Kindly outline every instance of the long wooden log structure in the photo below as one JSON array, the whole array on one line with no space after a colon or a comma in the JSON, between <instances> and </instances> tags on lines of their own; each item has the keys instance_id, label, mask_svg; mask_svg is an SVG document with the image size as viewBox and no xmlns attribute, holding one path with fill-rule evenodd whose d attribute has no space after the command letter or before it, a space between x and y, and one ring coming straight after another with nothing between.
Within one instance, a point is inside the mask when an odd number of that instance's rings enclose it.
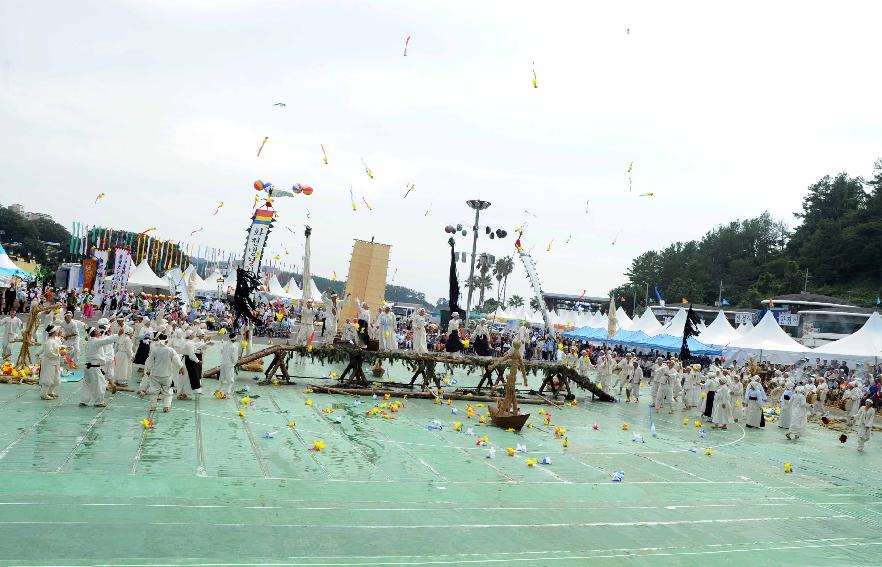
<instances>
[{"instance_id":1,"label":"long wooden log structure","mask_svg":"<svg viewBox=\"0 0 882 567\"><path fill-rule=\"evenodd\" d=\"M415 353L411 351L373 351L337 344L311 347L285 344L271 346L243 357L237 363L237 367L268 356L274 357L266 373L268 381L273 379L277 371L281 371L284 376L288 375L287 362L289 355L295 355L325 364L347 364L346 369L339 379L342 389L351 388L364 390L370 386L370 380L364 373L363 365L373 365L378 361L401 362L414 373L414 377L421 375L434 380L436 366L440 364L448 371L459 367L469 373L480 372L483 377L490 378L488 367L495 359L490 357L460 356L444 353ZM615 398L601 389L593 382L567 366L550 361L525 361L527 373L542 378L540 393L557 378L558 391L570 392L569 383L571 382L592 393L592 399L613 402ZM219 367L203 372L204 379L219 376ZM467 399L479 399L476 394ZM496 397L486 396L490 401ZM488 381L483 379L481 386ZM285 381L291 382L288 376Z\"/></svg>"}]
</instances>

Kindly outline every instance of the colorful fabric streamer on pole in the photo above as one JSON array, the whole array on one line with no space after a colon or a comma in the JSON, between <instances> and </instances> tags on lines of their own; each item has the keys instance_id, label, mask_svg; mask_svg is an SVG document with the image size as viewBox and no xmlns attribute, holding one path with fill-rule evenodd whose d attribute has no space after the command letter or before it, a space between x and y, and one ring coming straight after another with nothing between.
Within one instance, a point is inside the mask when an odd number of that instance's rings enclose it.
<instances>
[{"instance_id":1,"label":"colorful fabric streamer on pole","mask_svg":"<svg viewBox=\"0 0 882 567\"><path fill-rule=\"evenodd\" d=\"M95 199L94 204L98 204L96 203L101 199L105 197L105 193L102 192L97 195Z\"/></svg>"},{"instance_id":2,"label":"colorful fabric streamer on pole","mask_svg":"<svg viewBox=\"0 0 882 567\"><path fill-rule=\"evenodd\" d=\"M350 189L351 206L353 211L357 211L357 206L355 201L354 198L352 187L350 185L349 191Z\"/></svg>"}]
</instances>

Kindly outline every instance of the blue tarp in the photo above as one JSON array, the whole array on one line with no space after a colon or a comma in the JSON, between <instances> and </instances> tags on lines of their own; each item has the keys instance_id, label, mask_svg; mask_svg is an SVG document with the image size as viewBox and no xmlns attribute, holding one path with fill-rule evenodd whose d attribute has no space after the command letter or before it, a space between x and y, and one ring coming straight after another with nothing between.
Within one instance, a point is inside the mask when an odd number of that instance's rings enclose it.
<instances>
[{"instance_id":1,"label":"blue tarp","mask_svg":"<svg viewBox=\"0 0 882 567\"><path fill-rule=\"evenodd\" d=\"M636 348L674 352L679 352L682 344L682 337L663 334L650 337L641 331L619 331L611 339L607 337L607 329L584 327L571 332L563 333L564 338L577 340L598 342L621 345ZM694 338L690 337L687 342L691 353L696 355L717 356L722 355L722 350L703 344Z\"/></svg>"}]
</instances>

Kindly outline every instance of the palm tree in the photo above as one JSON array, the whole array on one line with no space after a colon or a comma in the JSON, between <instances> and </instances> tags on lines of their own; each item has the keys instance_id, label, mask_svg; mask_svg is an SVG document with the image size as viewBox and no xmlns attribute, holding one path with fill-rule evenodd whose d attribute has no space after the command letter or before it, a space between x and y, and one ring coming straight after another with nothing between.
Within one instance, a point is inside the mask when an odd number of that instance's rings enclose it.
<instances>
[{"instance_id":1,"label":"palm tree","mask_svg":"<svg viewBox=\"0 0 882 567\"><path fill-rule=\"evenodd\" d=\"M514 264L511 255L498 259L493 267L493 274L499 283L497 295L498 295L497 299L503 306L506 302L507 284L507 277L513 272Z\"/></svg>"},{"instance_id":2,"label":"palm tree","mask_svg":"<svg viewBox=\"0 0 882 567\"><path fill-rule=\"evenodd\" d=\"M485 292L488 289L492 289L493 285L493 281L491 277L485 274L486 275L476 275L467 281L466 286L478 290L479 293L478 306L482 305Z\"/></svg>"},{"instance_id":3,"label":"palm tree","mask_svg":"<svg viewBox=\"0 0 882 567\"><path fill-rule=\"evenodd\" d=\"M477 265L480 275L480 282L487 285L478 285L479 295L478 304L483 306L485 290L493 288L492 279L488 276L488 272L493 268L494 264L490 255L486 253L479 254L477 261Z\"/></svg>"},{"instance_id":4,"label":"palm tree","mask_svg":"<svg viewBox=\"0 0 882 567\"><path fill-rule=\"evenodd\" d=\"M518 295L512 295L508 300L508 306L512 308L516 308L520 307L524 305L524 301L522 297Z\"/></svg>"},{"instance_id":5,"label":"palm tree","mask_svg":"<svg viewBox=\"0 0 882 567\"><path fill-rule=\"evenodd\" d=\"M534 297L530 299L529 304L531 309L535 311L537 311L540 309L540 305L538 299Z\"/></svg>"}]
</instances>

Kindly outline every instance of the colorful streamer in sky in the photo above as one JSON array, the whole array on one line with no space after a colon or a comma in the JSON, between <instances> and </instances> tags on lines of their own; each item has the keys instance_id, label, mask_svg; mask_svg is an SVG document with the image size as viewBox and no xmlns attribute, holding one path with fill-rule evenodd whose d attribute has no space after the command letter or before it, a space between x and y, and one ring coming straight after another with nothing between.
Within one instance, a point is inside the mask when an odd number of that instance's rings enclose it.
<instances>
[{"instance_id":1,"label":"colorful streamer in sky","mask_svg":"<svg viewBox=\"0 0 882 567\"><path fill-rule=\"evenodd\" d=\"M327 154L323 145L324 144L320 144L323 154L323 161L325 165L328 165L328 159Z\"/></svg>"},{"instance_id":2,"label":"colorful streamer in sky","mask_svg":"<svg viewBox=\"0 0 882 567\"><path fill-rule=\"evenodd\" d=\"M565 244L569 244L572 238L572 234L570 234L565 242Z\"/></svg>"},{"instance_id":3,"label":"colorful streamer in sky","mask_svg":"<svg viewBox=\"0 0 882 567\"><path fill-rule=\"evenodd\" d=\"M213 213L213 216L216 216L221 208L223 208L225 202L221 201Z\"/></svg>"},{"instance_id":4,"label":"colorful streamer in sky","mask_svg":"<svg viewBox=\"0 0 882 567\"><path fill-rule=\"evenodd\" d=\"M615 245L619 236L620 235L622 231L621 230L617 232L612 242L612 245Z\"/></svg>"},{"instance_id":5,"label":"colorful streamer in sky","mask_svg":"<svg viewBox=\"0 0 882 567\"><path fill-rule=\"evenodd\" d=\"M101 199L105 197L105 193L101 192L103 193L99 193L96 198L94 204L98 204L96 203Z\"/></svg>"},{"instance_id":6,"label":"colorful streamer in sky","mask_svg":"<svg viewBox=\"0 0 882 567\"><path fill-rule=\"evenodd\" d=\"M365 197L363 195L363 201L365 205L368 209L372 211L373 209L371 205L367 202Z\"/></svg>"},{"instance_id":7,"label":"colorful streamer in sky","mask_svg":"<svg viewBox=\"0 0 882 567\"><path fill-rule=\"evenodd\" d=\"M267 137L266 136L263 140L257 153L257 157L260 157L262 150L266 143L268 142L269 138Z\"/></svg>"},{"instance_id":8,"label":"colorful streamer in sky","mask_svg":"<svg viewBox=\"0 0 882 567\"><path fill-rule=\"evenodd\" d=\"M287 225L285 228L292 234L296 234L296 232L289 227Z\"/></svg>"},{"instance_id":9,"label":"colorful streamer in sky","mask_svg":"<svg viewBox=\"0 0 882 567\"><path fill-rule=\"evenodd\" d=\"M336 282L337 280L337 276L336 271L332 271L332 281Z\"/></svg>"},{"instance_id":10,"label":"colorful streamer in sky","mask_svg":"<svg viewBox=\"0 0 882 567\"><path fill-rule=\"evenodd\" d=\"M392 282L395 282L396 276L397 276L398 268L396 267L393 273L393 275L391 279Z\"/></svg>"},{"instance_id":11,"label":"colorful streamer in sky","mask_svg":"<svg viewBox=\"0 0 882 567\"><path fill-rule=\"evenodd\" d=\"M586 295L587 290L583 290L583 291L577 299L576 301L578 302L579 301Z\"/></svg>"},{"instance_id":12,"label":"colorful streamer in sky","mask_svg":"<svg viewBox=\"0 0 882 567\"><path fill-rule=\"evenodd\" d=\"M407 190L404 196L404 198L408 198L407 197L411 191L415 188L415 185L413 183L409 183L411 184L408 184Z\"/></svg>"},{"instance_id":13,"label":"colorful streamer in sky","mask_svg":"<svg viewBox=\"0 0 882 567\"><path fill-rule=\"evenodd\" d=\"M430 201L430 204L426 211L425 210L424 217L427 216L430 212L432 207L432 203Z\"/></svg>"},{"instance_id":14,"label":"colorful streamer in sky","mask_svg":"<svg viewBox=\"0 0 882 567\"><path fill-rule=\"evenodd\" d=\"M351 206L353 211L357 211L357 206L355 201L354 198L352 187L349 188L350 192Z\"/></svg>"},{"instance_id":15,"label":"colorful streamer in sky","mask_svg":"<svg viewBox=\"0 0 882 567\"><path fill-rule=\"evenodd\" d=\"M629 192L633 191L632 190L632 179L631 174L633 170L634 162L630 162L627 171L628 175L629 187Z\"/></svg>"},{"instance_id":16,"label":"colorful streamer in sky","mask_svg":"<svg viewBox=\"0 0 882 567\"><path fill-rule=\"evenodd\" d=\"M548 243L547 247L546 252L551 252L552 248L552 245L554 241L554 239L553 239Z\"/></svg>"},{"instance_id":17,"label":"colorful streamer in sky","mask_svg":"<svg viewBox=\"0 0 882 567\"><path fill-rule=\"evenodd\" d=\"M155 227L150 227L139 233L139 235L144 235L152 231L154 231L158 229Z\"/></svg>"},{"instance_id":18,"label":"colorful streamer in sky","mask_svg":"<svg viewBox=\"0 0 882 567\"><path fill-rule=\"evenodd\" d=\"M407 57L407 52L409 44L409 42L411 38L411 36L407 36L404 49L403 56Z\"/></svg>"},{"instance_id":19,"label":"colorful streamer in sky","mask_svg":"<svg viewBox=\"0 0 882 567\"><path fill-rule=\"evenodd\" d=\"M368 166L363 158L362 157L362 162L365 168L366 174L367 174L369 178L373 179L374 177L373 173L369 166Z\"/></svg>"},{"instance_id":20,"label":"colorful streamer in sky","mask_svg":"<svg viewBox=\"0 0 882 567\"><path fill-rule=\"evenodd\" d=\"M534 89L539 87L538 86L537 79L537 75L535 69L535 61L533 61L532 66L533 78L532 83L534 87Z\"/></svg>"},{"instance_id":21,"label":"colorful streamer in sky","mask_svg":"<svg viewBox=\"0 0 882 567\"><path fill-rule=\"evenodd\" d=\"M191 232L190 235L191 237L197 233L205 229L203 228L205 227L201 227Z\"/></svg>"},{"instance_id":22,"label":"colorful streamer in sky","mask_svg":"<svg viewBox=\"0 0 882 567\"><path fill-rule=\"evenodd\" d=\"M647 192L649 193L640 194L639 197L651 197L655 194L652 192Z\"/></svg>"}]
</instances>

